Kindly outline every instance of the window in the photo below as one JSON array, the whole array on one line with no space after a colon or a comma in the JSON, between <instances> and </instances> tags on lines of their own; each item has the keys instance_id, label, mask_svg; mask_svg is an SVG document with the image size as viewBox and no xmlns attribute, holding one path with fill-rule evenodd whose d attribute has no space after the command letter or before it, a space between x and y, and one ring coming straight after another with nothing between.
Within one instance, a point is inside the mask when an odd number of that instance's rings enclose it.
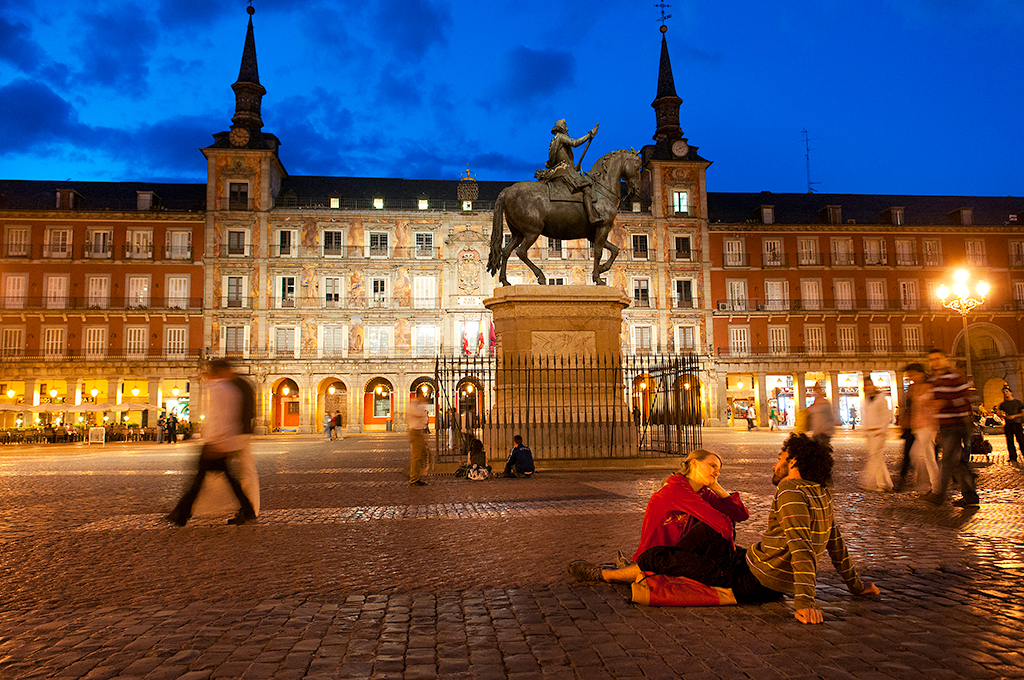
<instances>
[{"instance_id":1,"label":"window","mask_svg":"<svg viewBox=\"0 0 1024 680\"><path fill-rule=\"evenodd\" d=\"M419 309L432 309L437 307L437 279L433 276L413 276L413 307Z\"/></svg>"},{"instance_id":2,"label":"window","mask_svg":"<svg viewBox=\"0 0 1024 680\"><path fill-rule=\"evenodd\" d=\"M172 231L168 233L168 240L169 246L167 252L167 259L188 259L192 257L192 235L190 231ZM246 255L246 232L242 231L229 231L229 245L231 242L232 234L234 234L236 252L232 252L230 246L229 249L229 255Z\"/></svg>"},{"instance_id":3,"label":"window","mask_svg":"<svg viewBox=\"0 0 1024 680\"><path fill-rule=\"evenodd\" d=\"M345 346L345 328L342 326L324 326L322 329L322 350L324 355L329 356L339 356L343 354Z\"/></svg>"},{"instance_id":4,"label":"window","mask_svg":"<svg viewBox=\"0 0 1024 680\"><path fill-rule=\"evenodd\" d=\"M58 228L60 229L49 229L47 232L46 241L44 245L44 257L51 258L69 258L71 255L71 249L72 235L70 229Z\"/></svg>"},{"instance_id":5,"label":"window","mask_svg":"<svg viewBox=\"0 0 1024 680\"><path fill-rule=\"evenodd\" d=\"M882 310L886 309L886 298L885 281L877 280L868 280L867 285L868 308L872 310Z\"/></svg>"},{"instance_id":6,"label":"window","mask_svg":"<svg viewBox=\"0 0 1024 680\"><path fill-rule=\"evenodd\" d=\"M171 309L185 309L189 307L189 278L186 276L168 276L166 281L167 299L167 307Z\"/></svg>"},{"instance_id":7,"label":"window","mask_svg":"<svg viewBox=\"0 0 1024 680\"><path fill-rule=\"evenodd\" d=\"M727 239L724 243L725 249L724 266L731 267L746 266L747 262L745 257L743 241L738 239Z\"/></svg>"},{"instance_id":8,"label":"window","mask_svg":"<svg viewBox=\"0 0 1024 680\"><path fill-rule=\"evenodd\" d=\"M676 329L676 345L677 351L684 352L693 352L697 351L697 346L696 342L697 334L697 328L693 326L678 326Z\"/></svg>"},{"instance_id":9,"label":"window","mask_svg":"<svg viewBox=\"0 0 1024 680\"><path fill-rule=\"evenodd\" d=\"M127 237L127 242L125 248L125 259L149 259L153 257L153 246L152 231L133 230L128 232Z\"/></svg>"},{"instance_id":10,"label":"window","mask_svg":"<svg viewBox=\"0 0 1024 680\"><path fill-rule=\"evenodd\" d=\"M854 285L852 280L834 280L835 301L837 310L852 310L855 304Z\"/></svg>"},{"instance_id":11,"label":"window","mask_svg":"<svg viewBox=\"0 0 1024 680\"><path fill-rule=\"evenodd\" d=\"M727 309L731 311L747 311L747 285L746 280L727 280Z\"/></svg>"},{"instance_id":12,"label":"window","mask_svg":"<svg viewBox=\"0 0 1024 680\"><path fill-rule=\"evenodd\" d=\"M650 307L649 288L649 281L645 278L633 279L633 293L634 307Z\"/></svg>"},{"instance_id":13,"label":"window","mask_svg":"<svg viewBox=\"0 0 1024 680\"><path fill-rule=\"evenodd\" d=\"M65 337L65 329L62 327L49 327L43 329L43 342L44 358L51 359L63 358L66 354Z\"/></svg>"},{"instance_id":14,"label":"window","mask_svg":"<svg viewBox=\"0 0 1024 680\"><path fill-rule=\"evenodd\" d=\"M372 308L383 308L387 307L388 301L387 279L383 278L370 278L370 294L369 306Z\"/></svg>"},{"instance_id":15,"label":"window","mask_svg":"<svg viewBox=\"0 0 1024 680\"><path fill-rule=\"evenodd\" d=\"M646 234L634 234L632 237L632 243L633 259L640 260L649 260L648 237Z\"/></svg>"},{"instance_id":16,"label":"window","mask_svg":"<svg viewBox=\"0 0 1024 680\"><path fill-rule=\"evenodd\" d=\"M561 259L563 256L563 245L561 240L549 238L548 241L548 250L547 257L550 258Z\"/></svg>"},{"instance_id":17,"label":"window","mask_svg":"<svg viewBox=\"0 0 1024 680\"><path fill-rule=\"evenodd\" d=\"M238 308L245 307L245 277L239 276L227 276L225 288L226 292L225 306L229 308Z\"/></svg>"},{"instance_id":18,"label":"window","mask_svg":"<svg viewBox=\"0 0 1024 680\"><path fill-rule=\"evenodd\" d=\"M231 182L229 185L229 201L228 210L245 210L249 209L248 198L248 184L243 182Z\"/></svg>"},{"instance_id":19,"label":"window","mask_svg":"<svg viewBox=\"0 0 1024 680\"><path fill-rule=\"evenodd\" d=\"M864 266L879 266L887 264L886 247L884 239L876 237L864 237Z\"/></svg>"},{"instance_id":20,"label":"window","mask_svg":"<svg viewBox=\"0 0 1024 680\"><path fill-rule=\"evenodd\" d=\"M27 274L3 274L3 298L4 308L9 309L23 309L26 303L27 283Z\"/></svg>"},{"instance_id":21,"label":"window","mask_svg":"<svg viewBox=\"0 0 1024 680\"><path fill-rule=\"evenodd\" d=\"M367 328L367 348L371 356L386 356L390 350L390 327L376 327L372 326Z\"/></svg>"},{"instance_id":22,"label":"window","mask_svg":"<svg viewBox=\"0 0 1024 680\"><path fill-rule=\"evenodd\" d=\"M820 355L825 353L825 331L823 326L805 326L804 330L805 348L808 354L815 355Z\"/></svg>"},{"instance_id":23,"label":"window","mask_svg":"<svg viewBox=\"0 0 1024 680\"><path fill-rule=\"evenodd\" d=\"M225 340L224 351L227 356L242 356L245 354L247 342L247 334L248 328L240 326L228 326L224 328L224 336Z\"/></svg>"},{"instance_id":24,"label":"window","mask_svg":"<svg viewBox=\"0 0 1024 680\"><path fill-rule=\"evenodd\" d=\"M820 266L822 263L819 247L819 242L817 238L803 237L798 240L799 256L799 264L802 266Z\"/></svg>"},{"instance_id":25,"label":"window","mask_svg":"<svg viewBox=\"0 0 1024 680\"><path fill-rule=\"evenodd\" d=\"M922 244L923 264L926 266L941 266L941 258L940 241L937 239L923 239Z\"/></svg>"},{"instance_id":26,"label":"window","mask_svg":"<svg viewBox=\"0 0 1024 680\"><path fill-rule=\"evenodd\" d=\"M1009 263L1011 267L1024 267L1024 241L1011 241L1009 244Z\"/></svg>"},{"instance_id":27,"label":"window","mask_svg":"<svg viewBox=\"0 0 1024 680\"><path fill-rule=\"evenodd\" d=\"M418 210L428 210L429 206L429 199L425 198L419 198L417 204Z\"/></svg>"},{"instance_id":28,"label":"window","mask_svg":"<svg viewBox=\"0 0 1024 680\"><path fill-rule=\"evenodd\" d=\"M384 210L384 197L374 197L372 200L373 209L378 210Z\"/></svg>"},{"instance_id":29,"label":"window","mask_svg":"<svg viewBox=\"0 0 1024 680\"><path fill-rule=\"evenodd\" d=\"M920 326L912 325L905 325L902 330L903 338L903 350L907 353L917 353L923 351L922 334L922 330Z\"/></svg>"},{"instance_id":30,"label":"window","mask_svg":"<svg viewBox=\"0 0 1024 680\"><path fill-rule=\"evenodd\" d=\"M551 286L561 285L565 285L565 281L564 277L555 277L547 279L547 285L553 285Z\"/></svg>"},{"instance_id":31,"label":"window","mask_svg":"<svg viewBox=\"0 0 1024 680\"><path fill-rule=\"evenodd\" d=\"M275 351L277 356L296 356L296 327L277 327L275 330Z\"/></svg>"},{"instance_id":32,"label":"window","mask_svg":"<svg viewBox=\"0 0 1024 680\"><path fill-rule=\"evenodd\" d=\"M323 231L323 238L324 256L339 257L343 255L343 232L339 231Z\"/></svg>"},{"instance_id":33,"label":"window","mask_svg":"<svg viewBox=\"0 0 1024 680\"><path fill-rule=\"evenodd\" d=\"M421 325L414 328L413 337L413 353L417 356L431 356L435 354L436 350L436 346L437 330L435 326L429 325Z\"/></svg>"},{"instance_id":34,"label":"window","mask_svg":"<svg viewBox=\"0 0 1024 680\"><path fill-rule=\"evenodd\" d=\"M876 354L885 354L889 352L890 345L889 340L889 327L884 325L872 325L870 328L870 341L872 352Z\"/></svg>"},{"instance_id":35,"label":"window","mask_svg":"<svg viewBox=\"0 0 1024 680\"><path fill-rule=\"evenodd\" d=\"M46 301L45 305L47 309L63 309L67 307L68 303L68 287L69 281L67 275L46 275L45 280Z\"/></svg>"},{"instance_id":36,"label":"window","mask_svg":"<svg viewBox=\"0 0 1024 680\"><path fill-rule=\"evenodd\" d=\"M4 255L7 257L26 257L29 253L29 232L27 228L8 228L6 233L5 250Z\"/></svg>"},{"instance_id":37,"label":"window","mask_svg":"<svg viewBox=\"0 0 1024 680\"><path fill-rule=\"evenodd\" d=\"M745 355L750 353L749 328L744 326L729 326L729 355Z\"/></svg>"},{"instance_id":38,"label":"window","mask_svg":"<svg viewBox=\"0 0 1024 680\"><path fill-rule=\"evenodd\" d=\"M186 357L188 353L188 327L167 327L165 330L165 355L168 357Z\"/></svg>"},{"instance_id":39,"label":"window","mask_svg":"<svg viewBox=\"0 0 1024 680\"><path fill-rule=\"evenodd\" d=\"M86 306L91 309L104 309L109 306L110 276L88 276L86 279L86 289L87 293Z\"/></svg>"},{"instance_id":40,"label":"window","mask_svg":"<svg viewBox=\"0 0 1024 680\"><path fill-rule=\"evenodd\" d=\"M678 279L674 281L675 287L675 308L692 309L696 307L694 296L694 281L690 279Z\"/></svg>"},{"instance_id":41,"label":"window","mask_svg":"<svg viewBox=\"0 0 1024 680\"><path fill-rule=\"evenodd\" d=\"M341 205L341 197L329 197L329 207L332 209L340 209Z\"/></svg>"},{"instance_id":42,"label":"window","mask_svg":"<svg viewBox=\"0 0 1024 680\"><path fill-rule=\"evenodd\" d=\"M765 239L763 243L764 247L764 252L763 256L764 260L763 267L781 267L785 264L783 256L781 239Z\"/></svg>"},{"instance_id":43,"label":"window","mask_svg":"<svg viewBox=\"0 0 1024 680\"><path fill-rule=\"evenodd\" d=\"M23 356L25 351L24 336L24 330L21 328L4 328L2 334L2 344L0 344L0 354L5 357L16 357Z\"/></svg>"},{"instance_id":44,"label":"window","mask_svg":"<svg viewBox=\"0 0 1024 680\"><path fill-rule=\"evenodd\" d=\"M1018 309L1024 309L1024 281L1013 281L1013 292L1014 300Z\"/></svg>"},{"instance_id":45,"label":"window","mask_svg":"<svg viewBox=\"0 0 1024 680\"><path fill-rule=\"evenodd\" d=\"M462 211L473 211L473 200L462 200Z\"/></svg>"},{"instance_id":46,"label":"window","mask_svg":"<svg viewBox=\"0 0 1024 680\"><path fill-rule=\"evenodd\" d=\"M635 326L633 329L634 352L641 354L650 354L652 347L652 330L651 326Z\"/></svg>"},{"instance_id":47,"label":"window","mask_svg":"<svg viewBox=\"0 0 1024 680\"><path fill-rule=\"evenodd\" d=\"M280 229L277 233L277 255L281 257L293 257L297 256L297 233L292 230Z\"/></svg>"},{"instance_id":48,"label":"window","mask_svg":"<svg viewBox=\"0 0 1024 680\"><path fill-rule=\"evenodd\" d=\"M389 253L388 246L388 233L370 233L368 241L369 242L368 253L368 257L387 257Z\"/></svg>"},{"instance_id":49,"label":"window","mask_svg":"<svg viewBox=\"0 0 1024 680\"><path fill-rule=\"evenodd\" d=\"M840 353L849 354L854 354L857 350L857 330L856 326L848 325L839 325L837 328L837 339L838 349Z\"/></svg>"},{"instance_id":50,"label":"window","mask_svg":"<svg viewBox=\"0 0 1024 680\"><path fill-rule=\"evenodd\" d=\"M429 232L417 232L415 235L415 257L420 258L429 258L433 257L433 234Z\"/></svg>"},{"instance_id":51,"label":"window","mask_svg":"<svg viewBox=\"0 0 1024 680\"><path fill-rule=\"evenodd\" d=\"M110 230L94 230L89 233L89 240L86 247L86 256L92 258L110 258L112 255L112 236Z\"/></svg>"},{"instance_id":52,"label":"window","mask_svg":"<svg viewBox=\"0 0 1024 680\"><path fill-rule=\"evenodd\" d=\"M919 301L918 285L916 280L903 280L899 282L901 303L903 310L916 310L919 306Z\"/></svg>"},{"instance_id":53,"label":"window","mask_svg":"<svg viewBox=\"0 0 1024 680\"><path fill-rule=\"evenodd\" d=\"M228 231L228 256L244 256L247 254L246 245L246 232L238 230Z\"/></svg>"},{"instance_id":54,"label":"window","mask_svg":"<svg viewBox=\"0 0 1024 680\"><path fill-rule=\"evenodd\" d=\"M145 276L128 276L127 285L128 294L126 302L126 308L133 309L146 308L150 306L150 284L149 277Z\"/></svg>"},{"instance_id":55,"label":"window","mask_svg":"<svg viewBox=\"0 0 1024 680\"><path fill-rule=\"evenodd\" d=\"M807 310L821 310L823 306L821 281L818 279L803 279L801 282L801 299L802 309Z\"/></svg>"},{"instance_id":56,"label":"window","mask_svg":"<svg viewBox=\"0 0 1024 680\"><path fill-rule=\"evenodd\" d=\"M148 327L127 327L125 330L125 338L126 342L125 347L127 357L137 359L146 358L148 345L147 341L148 331Z\"/></svg>"},{"instance_id":57,"label":"window","mask_svg":"<svg viewBox=\"0 0 1024 680\"><path fill-rule=\"evenodd\" d=\"M689 214L689 192L685 191L672 191L673 203L673 212L676 214Z\"/></svg>"},{"instance_id":58,"label":"window","mask_svg":"<svg viewBox=\"0 0 1024 680\"><path fill-rule=\"evenodd\" d=\"M774 206L764 205L760 208L761 214L761 220L763 224L774 224Z\"/></svg>"},{"instance_id":59,"label":"window","mask_svg":"<svg viewBox=\"0 0 1024 680\"><path fill-rule=\"evenodd\" d=\"M895 243L896 247L897 266L916 266L918 263L916 253L916 242L912 239L897 239Z\"/></svg>"},{"instance_id":60,"label":"window","mask_svg":"<svg viewBox=\"0 0 1024 680\"><path fill-rule=\"evenodd\" d=\"M780 311L789 309L789 304L788 281L784 280L765 280L765 308L770 311Z\"/></svg>"},{"instance_id":61,"label":"window","mask_svg":"<svg viewBox=\"0 0 1024 680\"><path fill-rule=\"evenodd\" d=\"M965 244L967 263L970 265L985 265L986 261L984 240L980 239L966 239Z\"/></svg>"},{"instance_id":62,"label":"window","mask_svg":"<svg viewBox=\"0 0 1024 680\"><path fill-rule=\"evenodd\" d=\"M279 308L296 308L296 292L295 277L289 276L278 276Z\"/></svg>"},{"instance_id":63,"label":"window","mask_svg":"<svg viewBox=\"0 0 1024 680\"><path fill-rule=\"evenodd\" d=\"M676 260L689 262L692 261L692 253L691 238L688 236L676 236L674 239L674 256Z\"/></svg>"},{"instance_id":64,"label":"window","mask_svg":"<svg viewBox=\"0 0 1024 680\"><path fill-rule=\"evenodd\" d=\"M853 239L849 237L837 237L832 239L831 244L832 266L852 266L854 263Z\"/></svg>"},{"instance_id":65,"label":"window","mask_svg":"<svg viewBox=\"0 0 1024 680\"><path fill-rule=\"evenodd\" d=\"M788 326L780 325L769 326L769 352L772 354L789 354L789 330Z\"/></svg>"},{"instance_id":66,"label":"window","mask_svg":"<svg viewBox=\"0 0 1024 680\"><path fill-rule=\"evenodd\" d=\"M341 305L341 277L324 277L324 298L325 308L339 308Z\"/></svg>"}]
</instances>

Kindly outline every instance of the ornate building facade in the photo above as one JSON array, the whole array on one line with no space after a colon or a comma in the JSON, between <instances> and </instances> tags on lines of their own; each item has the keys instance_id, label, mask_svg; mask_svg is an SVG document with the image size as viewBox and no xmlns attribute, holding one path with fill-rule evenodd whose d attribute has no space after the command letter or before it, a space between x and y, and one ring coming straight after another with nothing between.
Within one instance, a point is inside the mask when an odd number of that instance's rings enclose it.
<instances>
[{"instance_id":1,"label":"ornate building facade","mask_svg":"<svg viewBox=\"0 0 1024 680\"><path fill-rule=\"evenodd\" d=\"M233 124L204 149L208 179L205 185L0 181L0 330L4 363L0 402L29 405L91 402L138 403L145 422L154 422L158 410L190 403L193 416L202 412L197 380L205 358L235 356L259 387L260 432L318 432L325 413L340 412L350 431L404 429L404 408L411 392L433 393L434 362L439 354L489 355L497 348L484 302L495 285L486 270L494 200L507 182L478 181L469 174L455 181L291 176L278 155L279 139L264 131L253 25L250 17L238 79ZM901 367L933 345L962 357L969 343L975 376L987 404L1004 381L1019 391L1022 378L1020 322L1024 301L1024 232L1015 220L1024 200L1011 198L716 193L707 191L708 162L683 135L667 44L663 34L656 99L654 143L640 150L644 165L641 194L624 201L611 240L623 249L607 281L634 301L624 314L622 344L626 353L695 352L701 359L699 382L703 415L708 424L728 422L732 407L754 405L763 424L773 403L792 421L808 385L820 381L849 420L864 376L872 375L894 399L902 393ZM552 285L589 283L593 260L589 244L542 239L530 251ZM937 302L933 289L959 265L987 278L993 292L968 324ZM532 275L514 258L509 264L510 281L533 284ZM486 395L475 395L477 412L487 411Z\"/></svg>"}]
</instances>

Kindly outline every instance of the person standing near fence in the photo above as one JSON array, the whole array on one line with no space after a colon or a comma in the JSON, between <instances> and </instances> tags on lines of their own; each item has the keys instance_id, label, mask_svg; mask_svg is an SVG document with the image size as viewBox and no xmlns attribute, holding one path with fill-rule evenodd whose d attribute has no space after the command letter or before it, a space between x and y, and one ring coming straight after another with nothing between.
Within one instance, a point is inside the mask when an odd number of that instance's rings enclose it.
<instances>
[{"instance_id":1,"label":"person standing near fence","mask_svg":"<svg viewBox=\"0 0 1024 680\"><path fill-rule=\"evenodd\" d=\"M424 431L428 423L428 414L425 404L426 399L417 392L409 399L407 411L407 425L411 451L410 456L410 486L426 486L427 482L421 479L423 468L429 457L429 453L425 440Z\"/></svg>"}]
</instances>

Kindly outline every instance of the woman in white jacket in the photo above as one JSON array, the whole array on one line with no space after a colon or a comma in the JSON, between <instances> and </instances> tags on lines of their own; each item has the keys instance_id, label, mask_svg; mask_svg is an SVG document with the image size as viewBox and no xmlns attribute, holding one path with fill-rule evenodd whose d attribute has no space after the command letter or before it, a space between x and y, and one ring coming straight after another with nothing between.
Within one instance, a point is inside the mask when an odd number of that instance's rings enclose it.
<instances>
[{"instance_id":1,"label":"woman in white jacket","mask_svg":"<svg viewBox=\"0 0 1024 680\"><path fill-rule=\"evenodd\" d=\"M865 397L862 401L861 410L861 423L866 436L867 456L865 466L861 474L860 485L864 490L885 492L893 489L893 483L885 462L884 449L892 419L892 413L884 396L878 393L870 377L865 377L864 382Z\"/></svg>"}]
</instances>

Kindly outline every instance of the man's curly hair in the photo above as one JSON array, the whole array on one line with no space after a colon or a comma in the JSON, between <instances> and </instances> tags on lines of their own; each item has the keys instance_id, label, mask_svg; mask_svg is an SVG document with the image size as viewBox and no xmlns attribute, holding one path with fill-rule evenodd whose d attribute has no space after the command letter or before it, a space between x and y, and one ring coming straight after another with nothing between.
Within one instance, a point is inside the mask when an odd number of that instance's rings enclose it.
<instances>
[{"instance_id":1,"label":"man's curly hair","mask_svg":"<svg viewBox=\"0 0 1024 680\"><path fill-rule=\"evenodd\" d=\"M798 468L801 478L825 486L832 485L832 471L834 463L831 446L814 440L802 434L791 434L783 443L782 450L786 452L788 457Z\"/></svg>"}]
</instances>

